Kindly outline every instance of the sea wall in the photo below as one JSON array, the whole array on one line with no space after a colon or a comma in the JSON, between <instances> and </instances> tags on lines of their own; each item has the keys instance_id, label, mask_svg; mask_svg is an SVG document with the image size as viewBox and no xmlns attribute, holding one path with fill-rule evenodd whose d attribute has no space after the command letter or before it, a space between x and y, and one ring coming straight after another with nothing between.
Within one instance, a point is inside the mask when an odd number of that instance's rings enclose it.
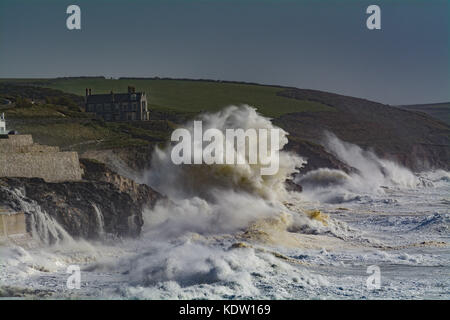
<instances>
[{"instance_id":1,"label":"sea wall","mask_svg":"<svg viewBox=\"0 0 450 320\"><path fill-rule=\"evenodd\" d=\"M60 152L58 147L40 145L33 143L32 135L10 135L6 138L0 139L0 177L40 178L48 182L78 181L82 179L82 175L83 171L80 167L78 155L76 152Z\"/></svg>"},{"instance_id":2,"label":"sea wall","mask_svg":"<svg viewBox=\"0 0 450 320\"><path fill-rule=\"evenodd\" d=\"M56 152L46 153L4 153L0 154L0 177L22 177L27 178L38 177L43 179L48 182L77 181L82 179L82 171L79 164L78 154L75 152Z\"/></svg>"},{"instance_id":3,"label":"sea wall","mask_svg":"<svg viewBox=\"0 0 450 320\"><path fill-rule=\"evenodd\" d=\"M0 138L0 150L2 150L5 148L11 148L24 146L28 146L33 144L33 140L31 135L9 135L4 138Z\"/></svg>"},{"instance_id":4,"label":"sea wall","mask_svg":"<svg viewBox=\"0 0 450 320\"><path fill-rule=\"evenodd\" d=\"M27 233L26 226L26 222L24 213L20 212L16 213L5 213L0 211L0 239L5 239L11 236L25 235Z\"/></svg>"}]
</instances>

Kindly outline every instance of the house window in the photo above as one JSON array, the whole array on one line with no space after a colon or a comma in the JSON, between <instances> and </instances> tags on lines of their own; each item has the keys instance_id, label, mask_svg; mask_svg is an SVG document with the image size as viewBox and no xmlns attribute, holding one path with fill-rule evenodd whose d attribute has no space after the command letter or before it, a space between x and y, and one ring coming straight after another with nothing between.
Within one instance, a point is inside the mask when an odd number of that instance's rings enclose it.
<instances>
[{"instance_id":1,"label":"house window","mask_svg":"<svg viewBox=\"0 0 450 320\"><path fill-rule=\"evenodd\" d=\"M137 103L132 103L132 111L137 111Z\"/></svg>"}]
</instances>

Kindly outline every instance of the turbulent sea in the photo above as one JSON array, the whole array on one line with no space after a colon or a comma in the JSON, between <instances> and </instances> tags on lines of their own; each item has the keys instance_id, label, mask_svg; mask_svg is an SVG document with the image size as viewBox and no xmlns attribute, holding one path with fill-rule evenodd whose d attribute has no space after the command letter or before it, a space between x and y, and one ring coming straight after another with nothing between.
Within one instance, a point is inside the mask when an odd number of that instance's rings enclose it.
<instances>
[{"instance_id":1,"label":"turbulent sea","mask_svg":"<svg viewBox=\"0 0 450 320\"><path fill-rule=\"evenodd\" d=\"M371 152L341 141L328 132L323 139L326 148L354 169L351 173L325 168L302 174L296 170L308 160L280 150L280 170L276 176L261 176L258 165L220 165L174 166L170 160L171 147L155 151L151 170L137 178L167 196L152 209L143 212L145 224L140 238L118 240L104 235L102 240L95 241L74 240L41 210L34 210L34 218L41 227L33 231L33 245L21 247L13 244L0 247L0 296L22 296L31 298L174 299L450 299L450 173L441 170L414 173L389 160L379 158ZM273 128L273 124L250 107L230 107L220 112L203 116L203 126L223 130L227 128ZM68 265L78 265L81 270L81 289L67 289ZM377 266L380 271L380 287L375 289L367 286L369 266ZM290 177L304 188L302 192L286 191L285 182ZM47 245L48 233L57 234L60 240L54 245ZM287 143L287 133L281 131L279 150ZM99 221L103 213L98 209Z\"/></svg>"}]
</instances>

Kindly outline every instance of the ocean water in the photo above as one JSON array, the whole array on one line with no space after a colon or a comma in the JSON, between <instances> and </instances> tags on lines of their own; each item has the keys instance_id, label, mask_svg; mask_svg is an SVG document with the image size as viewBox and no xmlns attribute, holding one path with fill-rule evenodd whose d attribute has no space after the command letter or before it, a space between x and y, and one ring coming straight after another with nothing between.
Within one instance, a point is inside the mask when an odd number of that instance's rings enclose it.
<instances>
[{"instance_id":1,"label":"ocean water","mask_svg":"<svg viewBox=\"0 0 450 320\"><path fill-rule=\"evenodd\" d=\"M25 209L32 213L38 227L33 230L33 242L23 247L12 244L0 248L0 297L22 296L28 298L179 299L450 299L450 252L449 248L450 202L450 174L442 170L414 173L389 160L380 159L372 153L328 135L324 143L328 149L357 170L350 174L325 168L304 174L295 169L306 161L285 151L280 152L280 174L269 178L260 176L258 166L174 166L168 159L171 147L156 151L151 170L139 178L169 197L143 213L145 222L141 236L136 239L115 239L104 234L103 240L94 242L73 239L36 205L24 204ZM249 107L232 107L219 113L206 115L203 119L205 127L272 128L271 122ZM68 289L68 265L80 266L81 289ZM301 193L286 191L284 181L291 176L304 187ZM379 268L379 288L368 287L367 282L373 267ZM287 133L282 132L279 149L283 150ZM52 245L48 244L49 235L60 240ZM104 215L98 207L96 212L100 222ZM12 190L20 198L20 192Z\"/></svg>"}]
</instances>

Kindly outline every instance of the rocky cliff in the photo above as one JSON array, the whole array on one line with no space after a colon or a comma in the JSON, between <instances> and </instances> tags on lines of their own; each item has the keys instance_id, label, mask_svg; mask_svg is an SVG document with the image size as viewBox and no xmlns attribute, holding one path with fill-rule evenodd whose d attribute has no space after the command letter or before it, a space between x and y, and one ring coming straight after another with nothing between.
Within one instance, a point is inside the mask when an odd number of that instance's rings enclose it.
<instances>
[{"instance_id":1,"label":"rocky cliff","mask_svg":"<svg viewBox=\"0 0 450 320\"><path fill-rule=\"evenodd\" d=\"M87 160L83 160L82 164L85 174L83 181L75 182L48 183L38 178L0 178L0 203L16 211L24 211L30 218L33 213L30 209L31 204L35 204L52 217L73 237L78 238L93 239L108 235L120 237L134 237L139 235L143 224L142 212L145 208L153 206L160 195L148 186L138 184L107 169L102 164Z\"/></svg>"}]
</instances>

